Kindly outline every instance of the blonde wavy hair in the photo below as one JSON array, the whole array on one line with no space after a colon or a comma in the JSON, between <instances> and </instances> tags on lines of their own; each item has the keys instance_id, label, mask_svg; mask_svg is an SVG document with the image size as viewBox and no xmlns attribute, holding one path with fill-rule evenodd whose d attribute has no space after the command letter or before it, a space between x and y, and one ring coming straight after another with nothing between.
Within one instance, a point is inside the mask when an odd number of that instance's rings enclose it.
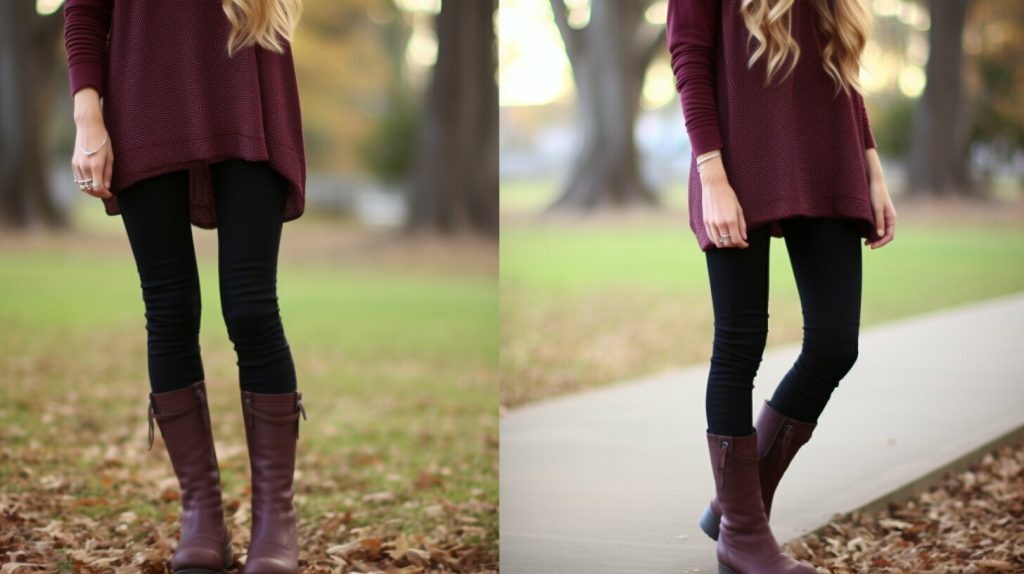
<instances>
[{"instance_id":1,"label":"blonde wavy hair","mask_svg":"<svg viewBox=\"0 0 1024 574\"><path fill-rule=\"evenodd\" d=\"M859 80L860 58L874 24L870 12L861 0L810 0L817 14L818 29L827 40L822 53L824 70L834 79L837 95L841 88L848 96L850 86L861 91L862 85ZM800 55L800 48L791 35L792 16L791 11L795 0L742 0L740 12L750 33L748 40L756 39L759 44L748 61L749 68L764 54L767 58L767 76L765 82L766 87L788 57L793 54L790 66L783 79L793 70Z\"/></svg>"},{"instance_id":2,"label":"blonde wavy hair","mask_svg":"<svg viewBox=\"0 0 1024 574\"><path fill-rule=\"evenodd\" d=\"M279 53L284 53L283 39L291 43L302 11L302 0L223 0L223 9L231 25L227 48L230 57L238 50L255 44Z\"/></svg>"}]
</instances>

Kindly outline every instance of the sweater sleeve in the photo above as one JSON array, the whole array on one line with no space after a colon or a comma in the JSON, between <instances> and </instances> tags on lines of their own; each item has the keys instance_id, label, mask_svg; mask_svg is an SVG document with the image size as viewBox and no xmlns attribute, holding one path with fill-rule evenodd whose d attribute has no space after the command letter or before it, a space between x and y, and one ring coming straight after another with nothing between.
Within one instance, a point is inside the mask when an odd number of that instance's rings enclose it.
<instances>
[{"instance_id":1,"label":"sweater sleeve","mask_svg":"<svg viewBox=\"0 0 1024 574\"><path fill-rule=\"evenodd\" d=\"M667 8L666 36L677 91L680 95L686 127L695 156L723 147L718 120L717 105L714 84L715 72L716 18L717 0L669 0Z\"/></svg>"},{"instance_id":2,"label":"sweater sleeve","mask_svg":"<svg viewBox=\"0 0 1024 574\"><path fill-rule=\"evenodd\" d=\"M102 96L104 92L104 69L106 58L107 39L110 28L111 16L114 0L67 0L63 8L65 20L64 33L71 92L72 96L83 87L94 87Z\"/></svg>"},{"instance_id":3,"label":"sweater sleeve","mask_svg":"<svg viewBox=\"0 0 1024 574\"><path fill-rule=\"evenodd\" d=\"M855 90L856 103L859 111L864 144L865 149L875 148L876 144L872 133L863 95L858 91Z\"/></svg>"}]
</instances>

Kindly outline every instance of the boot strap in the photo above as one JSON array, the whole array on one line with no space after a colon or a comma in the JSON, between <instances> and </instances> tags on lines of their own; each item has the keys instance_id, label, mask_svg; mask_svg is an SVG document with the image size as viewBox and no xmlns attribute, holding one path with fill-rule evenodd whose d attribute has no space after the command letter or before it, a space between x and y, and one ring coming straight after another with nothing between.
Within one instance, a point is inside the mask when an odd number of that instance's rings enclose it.
<instances>
[{"instance_id":1,"label":"boot strap","mask_svg":"<svg viewBox=\"0 0 1024 574\"><path fill-rule=\"evenodd\" d=\"M156 411L152 393L151 392L148 410L148 450L151 450L154 443L155 433L154 424L154 420L161 421L173 420L191 413L197 409L202 407L205 397L203 390L195 389L194 394L196 401L193 405L175 412L161 413ZM203 419L204 424L208 429L210 426L210 422L207 414Z\"/></svg>"},{"instance_id":2,"label":"boot strap","mask_svg":"<svg viewBox=\"0 0 1024 574\"><path fill-rule=\"evenodd\" d=\"M296 426L296 441L299 436L299 425L298 421L300 416L304 420L308 419L302 402L301 392L296 392L296 410L291 414L283 416L274 416L262 413L255 409L252 404L251 399L247 398L244 403L245 410L251 416L272 424L286 424L294 422ZM247 417L247 424L251 425L252 419Z\"/></svg>"}]
</instances>

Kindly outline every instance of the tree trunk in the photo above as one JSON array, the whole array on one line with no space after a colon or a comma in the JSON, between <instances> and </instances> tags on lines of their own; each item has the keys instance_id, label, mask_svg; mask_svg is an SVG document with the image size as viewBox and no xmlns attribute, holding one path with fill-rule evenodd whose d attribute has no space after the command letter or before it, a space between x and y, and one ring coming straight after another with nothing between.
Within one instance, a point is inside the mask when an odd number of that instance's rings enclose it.
<instances>
[{"instance_id":1,"label":"tree trunk","mask_svg":"<svg viewBox=\"0 0 1024 574\"><path fill-rule=\"evenodd\" d=\"M926 68L927 84L915 114L908 170L908 192L915 195L978 195L980 191L971 180L969 156L971 114L962 74L963 51L962 46L963 29L970 0L930 0L929 57Z\"/></svg>"},{"instance_id":2,"label":"tree trunk","mask_svg":"<svg viewBox=\"0 0 1024 574\"><path fill-rule=\"evenodd\" d=\"M646 32L644 13L650 3L645 0L593 0L590 21L584 29L574 29L569 26L565 0L550 0L571 63L578 101L578 122L582 145L562 194L548 209L586 210L606 206L623 206L631 204L657 204L657 198L642 178L634 134L645 73L655 54L664 49L664 30L655 35Z\"/></svg>"},{"instance_id":3,"label":"tree trunk","mask_svg":"<svg viewBox=\"0 0 1024 574\"><path fill-rule=\"evenodd\" d=\"M468 230L496 236L498 232L498 90L496 81L497 61L494 20L498 0L443 0L440 13L437 18L438 56L427 98L412 179L410 229L427 229L449 232Z\"/></svg>"},{"instance_id":4,"label":"tree trunk","mask_svg":"<svg viewBox=\"0 0 1024 574\"><path fill-rule=\"evenodd\" d=\"M55 49L62 27L62 15L41 16L36 13L35 2L28 0L7 0L0 3L0 227L26 228L38 224L55 227L68 225L67 216L56 206L51 195L48 174L48 148L45 136L49 115L53 108L53 94L58 90L53 81L55 62L60 60Z\"/></svg>"}]
</instances>

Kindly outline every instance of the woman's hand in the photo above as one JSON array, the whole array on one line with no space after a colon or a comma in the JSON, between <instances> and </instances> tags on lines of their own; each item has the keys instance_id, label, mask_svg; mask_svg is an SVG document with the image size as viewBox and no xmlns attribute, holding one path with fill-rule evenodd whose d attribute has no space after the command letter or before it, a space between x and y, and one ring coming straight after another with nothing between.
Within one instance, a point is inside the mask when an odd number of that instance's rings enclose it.
<instances>
[{"instance_id":1,"label":"woman's hand","mask_svg":"<svg viewBox=\"0 0 1024 574\"><path fill-rule=\"evenodd\" d=\"M704 224L708 235L718 248L748 247L746 225L741 206L733 189L728 181L721 156L716 156L700 164L700 175L702 191L702 204ZM722 241L720 235L730 235Z\"/></svg>"},{"instance_id":2,"label":"woman's hand","mask_svg":"<svg viewBox=\"0 0 1024 574\"><path fill-rule=\"evenodd\" d=\"M880 237L877 241L865 240L865 244L873 249L881 247L892 241L894 237L897 215L887 189L881 169L881 165L876 148L869 148L866 152L867 161L869 168L870 178L871 200L877 232Z\"/></svg>"},{"instance_id":3,"label":"woman's hand","mask_svg":"<svg viewBox=\"0 0 1024 574\"><path fill-rule=\"evenodd\" d=\"M94 179L93 188L80 188L84 193L100 198L112 198L110 187L113 162L112 142L108 139L101 149L91 156L86 156L81 149L91 150L96 149L108 137L103 118L98 92L91 88L84 88L74 94L74 119L76 126L75 150L72 159L72 169L76 180Z\"/></svg>"}]
</instances>

